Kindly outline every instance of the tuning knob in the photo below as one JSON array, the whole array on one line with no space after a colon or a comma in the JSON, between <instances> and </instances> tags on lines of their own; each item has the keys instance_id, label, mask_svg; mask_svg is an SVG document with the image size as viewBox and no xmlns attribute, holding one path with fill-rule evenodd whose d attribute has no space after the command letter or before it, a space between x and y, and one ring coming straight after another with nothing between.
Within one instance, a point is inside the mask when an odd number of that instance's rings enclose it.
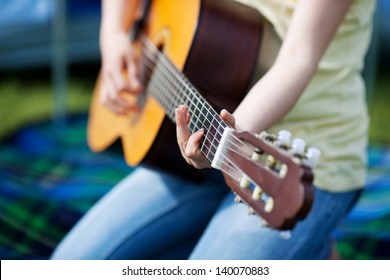
<instances>
[{"instance_id":1,"label":"tuning knob","mask_svg":"<svg viewBox=\"0 0 390 280\"><path fill-rule=\"evenodd\" d=\"M262 131L258 134L256 134L256 136L257 138L265 140L268 134L266 131Z\"/></svg>"},{"instance_id":2,"label":"tuning knob","mask_svg":"<svg viewBox=\"0 0 390 280\"><path fill-rule=\"evenodd\" d=\"M288 166L286 164L282 164L279 172L279 176L283 178L287 175L288 170Z\"/></svg>"},{"instance_id":3,"label":"tuning knob","mask_svg":"<svg viewBox=\"0 0 390 280\"><path fill-rule=\"evenodd\" d=\"M307 152L306 155L307 161L307 165L312 168L313 168L317 165L319 158L321 154L321 153L319 149L314 147L310 147Z\"/></svg>"},{"instance_id":4,"label":"tuning knob","mask_svg":"<svg viewBox=\"0 0 390 280\"><path fill-rule=\"evenodd\" d=\"M266 220L262 219L260 221L260 227L265 228L270 228L270 225Z\"/></svg>"},{"instance_id":5,"label":"tuning knob","mask_svg":"<svg viewBox=\"0 0 390 280\"><path fill-rule=\"evenodd\" d=\"M271 169L273 169L274 168L276 164L276 160L274 156L270 155L268 155L266 161L266 166L267 166Z\"/></svg>"},{"instance_id":6,"label":"tuning knob","mask_svg":"<svg viewBox=\"0 0 390 280\"><path fill-rule=\"evenodd\" d=\"M264 210L269 213L272 212L272 211L274 207L274 201L272 197L269 197L266 201L265 205Z\"/></svg>"},{"instance_id":7,"label":"tuning knob","mask_svg":"<svg viewBox=\"0 0 390 280\"><path fill-rule=\"evenodd\" d=\"M256 186L253 191L252 196L252 197L254 200L258 201L260 200L263 193L263 191L260 186Z\"/></svg>"},{"instance_id":8,"label":"tuning knob","mask_svg":"<svg viewBox=\"0 0 390 280\"><path fill-rule=\"evenodd\" d=\"M240 187L243 188L249 188L250 184L250 181L248 176L245 175L241 177L240 182Z\"/></svg>"},{"instance_id":9,"label":"tuning knob","mask_svg":"<svg viewBox=\"0 0 390 280\"><path fill-rule=\"evenodd\" d=\"M292 145L292 150L294 154L298 155L302 155L304 154L305 146L305 141L299 138L297 138L293 140Z\"/></svg>"},{"instance_id":10,"label":"tuning knob","mask_svg":"<svg viewBox=\"0 0 390 280\"><path fill-rule=\"evenodd\" d=\"M291 137L291 133L289 131L285 130L281 130L278 134L278 138L277 138L278 140L280 145L283 146L288 146L290 143Z\"/></svg>"},{"instance_id":11,"label":"tuning knob","mask_svg":"<svg viewBox=\"0 0 390 280\"><path fill-rule=\"evenodd\" d=\"M263 153L261 150L257 149L255 149L252 154L251 157L252 160L260 162L261 158L261 156Z\"/></svg>"}]
</instances>

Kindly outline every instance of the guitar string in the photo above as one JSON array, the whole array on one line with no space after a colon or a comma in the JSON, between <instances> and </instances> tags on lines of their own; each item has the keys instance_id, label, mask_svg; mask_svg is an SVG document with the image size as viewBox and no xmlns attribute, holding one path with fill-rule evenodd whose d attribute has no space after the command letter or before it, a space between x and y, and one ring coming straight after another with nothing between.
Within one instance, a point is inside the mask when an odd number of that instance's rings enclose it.
<instances>
[{"instance_id":1,"label":"guitar string","mask_svg":"<svg viewBox=\"0 0 390 280\"><path fill-rule=\"evenodd\" d=\"M183 85L188 86L189 92L186 93L191 94L197 98L204 106L208 112L207 113L211 112L214 114L213 119L218 120L214 117L218 115L209 104L208 104L187 79L169 60L163 53L161 53L147 37L144 37L145 41L145 46L150 49L154 49L155 51L163 60L158 60L169 65L167 67L165 64L165 70L171 73L176 80ZM212 126L215 128L217 133L222 137L222 133L215 127L214 123L207 118L207 114L205 114L200 109L199 111L202 115L211 122ZM163 72L165 71L161 71L162 75L165 75L166 80L169 82L173 81ZM246 145L242 140L233 135L234 138L243 145ZM194 105L197 105L186 95L185 97ZM219 119L219 124L226 124L220 119ZM246 151L251 154L252 150L249 149ZM177 89L177 82L176 84L176 88L170 88L173 89ZM172 93L175 93L175 90L171 90ZM206 104L210 108L205 107ZM149 58L152 63L152 60L149 56ZM154 55L153 51L151 54ZM196 116L196 115L194 116L199 120ZM171 102L174 104L174 101ZM169 96L171 95L166 95Z\"/></svg>"},{"instance_id":2,"label":"guitar string","mask_svg":"<svg viewBox=\"0 0 390 280\"><path fill-rule=\"evenodd\" d=\"M209 151L210 153L212 146L213 148L214 147L216 151L217 147L214 142L214 141L209 139L207 134L204 142L206 142L206 143L203 143L207 145L207 140L211 146L211 147L207 147L209 148L203 153L206 153L206 157L211 161L209 157ZM172 87L169 85L162 85L154 83L152 84L157 84L154 86L159 87L159 86ZM159 76L158 75L156 76L158 80L160 80Z\"/></svg>"},{"instance_id":3,"label":"guitar string","mask_svg":"<svg viewBox=\"0 0 390 280\"><path fill-rule=\"evenodd\" d=\"M242 173L242 171L239 168L236 167L237 170L236 171L238 171L239 173L241 172ZM234 142L232 142L236 147L237 147L237 145L236 146ZM229 160L231 164L236 165L234 164ZM214 145L214 143L211 143L212 145ZM250 154L252 151L249 151ZM220 161L223 162L223 159ZM240 151L238 151L238 153L240 153ZM242 147L239 147L239 148L242 148ZM233 150L233 149L230 149L230 150ZM243 142L241 141L241 142ZM237 150L236 151L237 152ZM163 73L164 74L164 73ZM169 87L169 86L168 87ZM231 141L230 141L231 142ZM243 144L243 143L242 143ZM243 149L242 149L243 150ZM225 157L225 156L224 156Z\"/></svg>"},{"instance_id":4,"label":"guitar string","mask_svg":"<svg viewBox=\"0 0 390 280\"><path fill-rule=\"evenodd\" d=\"M234 170L235 168L237 173L243 173L241 169L236 166L233 162L224 155L223 156L224 158L228 160L230 164L234 166ZM236 147L241 148L241 151L238 151L239 154L242 151L244 151L241 146L237 146L234 142L230 141L229 140L230 144L232 144ZM233 135L234 138L243 144L244 144L241 140ZM172 90L172 86L170 85L165 85L165 87L170 87ZM227 164L226 163L222 158L221 161L223 164ZM231 174L227 174L230 176L233 178L235 177ZM226 170L223 172L227 173L231 173ZM166 59L161 53L159 55ZM184 82L179 80L180 76L179 78L175 78L180 81L178 82ZM215 147L213 142L210 143ZM233 150L235 149L232 149L228 147L229 150ZM250 154L252 151L248 149ZM153 62L152 59L151 60L149 56L150 61ZM163 72L159 72L163 74L165 73ZM184 96L187 98L188 98L188 96ZM219 133L218 129L217 132L218 133ZM192 102L192 100L189 101ZM206 118L208 117L206 116L205 116ZM238 152L237 151L237 150L234 151ZM190 93L192 92L187 92ZM204 115L203 112L202 114ZM160 59L159 61L161 61ZM170 72L172 72L171 70ZM172 103L174 103L173 101ZM229 166L228 164L227 166ZM230 167L232 167L231 165ZM152 54L153 56L153 53ZM169 72L169 69L168 70ZM169 82L169 79L168 80ZM176 84L177 86L177 83ZM201 101L202 103L202 100ZM223 167L222 168L223 170Z\"/></svg>"},{"instance_id":5,"label":"guitar string","mask_svg":"<svg viewBox=\"0 0 390 280\"><path fill-rule=\"evenodd\" d=\"M176 99L174 95L171 99L171 95L166 95L169 97L164 100L159 99L164 103L171 102L177 107L176 104L179 105L183 103L189 103L183 99L188 99L192 103L189 107L189 111L194 113L191 113L195 120L191 122L193 122L195 128L199 127L198 123L205 124L205 122L198 117L195 110L192 110L191 105L195 105L198 103L193 102L188 95L184 96L180 96ZM160 78L160 74L166 76L165 72L158 66L153 70L156 72L152 78L158 80L161 86L165 88L170 92L174 92L178 88L177 83L174 84L173 82L166 79ZM203 151L206 157L211 161L209 157L210 155L215 156L214 151L212 151L212 147L216 150L217 146L213 143L216 138L209 138L214 136L211 135L211 130L206 130L204 142ZM208 117L209 113L208 111L204 117L219 134L219 128L224 128L221 126L215 127L215 121L219 120L213 114L211 121ZM155 80L150 83L153 87ZM197 102L202 104L203 102L202 100ZM173 120L174 120L174 116L170 116ZM168 112L169 116L172 112ZM200 109L199 112L203 112ZM168 105L165 106L169 107Z\"/></svg>"},{"instance_id":6,"label":"guitar string","mask_svg":"<svg viewBox=\"0 0 390 280\"><path fill-rule=\"evenodd\" d=\"M184 75L179 76L179 72L168 60L152 43L146 42L145 46L151 51L150 45L152 45L157 53L164 60L158 60L168 65L163 65L168 72L170 72L177 81L182 85L186 86L189 91L187 93L191 94L196 98L198 102L204 105L207 104L207 101L200 99L201 95L196 93L196 89L192 87L192 86L189 82L184 79L186 79ZM206 107L204 108L208 111L207 113L214 113L213 119L217 120L221 124L226 124L221 120L216 119L215 116L218 116L216 112L210 107L210 109ZM223 135L214 124L214 123L206 117L208 116L204 114L203 111L199 110L201 115L202 115L211 122L212 126L215 128L217 133L221 136ZM196 106L196 103L193 102L189 96L185 94L185 96L189 101L191 103ZM242 140L238 138L233 135L236 140L242 144L244 144ZM166 80L171 81L165 74L162 70L161 73L166 76ZM153 60L149 55L150 62L154 63ZM150 55L154 55L153 51ZM175 101L171 101L173 105ZM249 149L248 152L252 152ZM197 118L196 115L193 116ZM177 82L176 87L177 89Z\"/></svg>"},{"instance_id":7,"label":"guitar string","mask_svg":"<svg viewBox=\"0 0 390 280\"><path fill-rule=\"evenodd\" d=\"M164 86L168 87L172 87L170 85L166 85L166 84L162 82L164 85ZM159 69L159 68L157 65L155 69L154 71L160 70ZM213 142L211 142L211 145L215 147L213 148L216 148ZM161 81L161 80L158 75L157 78L159 81L160 79L160 83ZM236 170L239 172L242 170ZM240 151L237 152L240 153ZM233 164L232 161L231 164ZM221 162L223 161L222 159ZM231 148L230 150L232 150ZM207 155L206 156L207 158Z\"/></svg>"},{"instance_id":8,"label":"guitar string","mask_svg":"<svg viewBox=\"0 0 390 280\"><path fill-rule=\"evenodd\" d=\"M233 162L222 153L222 158L218 160L221 163L220 168L224 173L237 181L241 181L242 176L246 174ZM161 70L162 71L158 72L165 76L165 81L168 81L169 84L164 83L165 87L170 88L172 93L176 92L172 90L172 80L168 78L165 72ZM156 59L150 59L151 64L156 60L160 61L161 63L161 59L157 59L154 53L152 53L152 57ZM246 177L253 185L257 185L252 179L247 176ZM230 144L232 144L237 147L235 142L230 141L226 141ZM244 145L244 143L238 138L233 135L231 135L235 138ZM158 53L159 57L166 59L161 53ZM168 71L172 73L172 69L165 67ZM175 78L179 82L183 83L180 78ZM230 145L226 148L229 150L234 151L234 149L230 149ZM167 61L171 68L175 67ZM159 68L160 64L156 66L157 71ZM197 92L192 92L193 95ZM253 152L250 149L249 153ZM177 89L177 82L175 84ZM157 76L160 81L162 80ZM188 96L184 96L187 98L188 100ZM242 148L241 146L237 146L240 148ZM192 102L191 98L189 101ZM213 141L211 144L214 145ZM190 94L191 92L186 92ZM177 72L177 70L173 72ZM246 149L242 149L243 151ZM237 152L240 153L240 151Z\"/></svg>"},{"instance_id":9,"label":"guitar string","mask_svg":"<svg viewBox=\"0 0 390 280\"><path fill-rule=\"evenodd\" d=\"M201 105L202 103L209 113L214 114L212 115L219 116L211 107L207 109L205 106L206 102L200 94L196 95L196 89L192 85L186 78L185 76L181 74L179 70L166 58L166 56L157 49L152 42L151 42L144 37L143 41L148 50L150 51L152 56L155 56L156 52L161 59L159 61L163 63L163 67L169 72L176 81L176 87L179 88L178 85L183 87L184 93L188 93L193 95ZM191 100L189 96L185 94L187 99L192 102L196 109L196 104ZM155 57L149 58L152 61ZM168 76L167 80L172 81ZM224 122L221 119L220 124ZM203 116L208 117L202 113ZM187 88L187 91L184 89ZM165 74L164 72L161 73Z\"/></svg>"},{"instance_id":10,"label":"guitar string","mask_svg":"<svg viewBox=\"0 0 390 280\"><path fill-rule=\"evenodd\" d=\"M177 95L173 97L173 101L169 99L168 102L171 101L174 105L176 100L180 100L181 101L176 103L179 105L184 103L188 103L183 99L187 99L191 103L188 107L189 111L193 111L192 117L196 120L192 122L196 126L200 122L204 122L197 115L197 108L201 116L202 114L205 118L205 120L209 121L214 125L214 121L218 121L218 126L224 123L215 117L218 116L216 112L211 112L205 105L206 101L200 96L192 95L197 99L195 100L188 95L195 91L195 90L190 84L183 80L183 77L179 77L176 69L171 69L173 68L172 64L168 61L162 61L167 59L162 55L159 56L163 59L158 59L160 62L169 65L161 65L166 68L160 71L162 75L166 76L164 70L166 69L175 78L176 82L172 81L172 79L167 78L168 82L174 87L175 91L173 93L178 89L179 93L183 93L178 98L174 98L178 96ZM197 103L204 106L202 107L207 110L206 113L202 113L202 109L198 109ZM172 112L168 112L168 115L174 120L174 116L170 116ZM209 114L213 118L211 119L209 118ZM194 108L190 107L194 105ZM179 89L182 88L182 91Z\"/></svg>"},{"instance_id":11,"label":"guitar string","mask_svg":"<svg viewBox=\"0 0 390 280\"><path fill-rule=\"evenodd\" d=\"M220 165L221 163L220 168L224 173L232 178L237 181L240 182L240 181L244 174L240 168L228 158L223 154L221 159L219 159ZM246 177L253 185L257 185L256 184L253 180L246 176ZM159 68L160 67L156 66L155 70L153 70L158 72ZM158 74L156 79L160 80L160 78ZM169 87L172 85L168 85L164 84L164 86ZM234 149L230 149L228 150L232 150Z\"/></svg>"},{"instance_id":12,"label":"guitar string","mask_svg":"<svg viewBox=\"0 0 390 280\"><path fill-rule=\"evenodd\" d=\"M229 160L230 165L226 163L227 157L226 160L220 160L218 161L222 164L221 166L221 170L225 172L225 174L238 181L240 176L241 175L237 175L243 172L234 164L234 163ZM163 84L158 74L152 78L155 79L155 77L158 81L157 83L152 81L151 86L153 90L156 86L157 88L160 86L170 87L172 90L172 86L170 85ZM211 143L209 144L214 145L211 141L209 142ZM222 158L226 156L222 154ZM234 172L235 170L235 174L233 174ZM207 139L205 140L209 140L210 139ZM231 172L232 170L233 172L233 173ZM159 85L158 83L159 81Z\"/></svg>"}]
</instances>

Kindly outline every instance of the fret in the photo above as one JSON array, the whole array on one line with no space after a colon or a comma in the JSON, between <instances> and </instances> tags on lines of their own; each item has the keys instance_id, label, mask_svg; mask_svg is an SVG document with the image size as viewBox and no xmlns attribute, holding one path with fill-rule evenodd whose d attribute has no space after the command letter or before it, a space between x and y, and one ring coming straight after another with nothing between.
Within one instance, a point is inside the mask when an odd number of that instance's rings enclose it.
<instances>
[{"instance_id":1,"label":"fret","mask_svg":"<svg viewBox=\"0 0 390 280\"><path fill-rule=\"evenodd\" d=\"M175 90L170 93L170 97L173 98L174 102L173 101L173 106L176 108L182 103L185 98L185 94L183 91L182 85L175 82L174 84L174 88Z\"/></svg>"},{"instance_id":2,"label":"fret","mask_svg":"<svg viewBox=\"0 0 390 280\"><path fill-rule=\"evenodd\" d=\"M176 103L174 99L176 95L171 95L172 92L176 91L176 87L174 81L174 80L169 72L164 71L164 67L162 63L158 60L152 72L149 80L149 84L147 88L147 94L149 94L161 105L168 116L173 120L174 114L174 107L175 109L174 103Z\"/></svg>"},{"instance_id":3,"label":"fret","mask_svg":"<svg viewBox=\"0 0 390 280\"><path fill-rule=\"evenodd\" d=\"M212 110L211 112L209 109L205 115L204 119L204 123L203 125L206 129L207 127L207 135L209 132L209 128L210 128L212 123L211 122L214 115Z\"/></svg>"},{"instance_id":4,"label":"fret","mask_svg":"<svg viewBox=\"0 0 390 280\"><path fill-rule=\"evenodd\" d=\"M174 109L180 105L185 104L191 117L189 124L189 129L192 134L202 128L206 131L201 143L201 151L211 163L215 155L226 124L222 121L218 115L187 79L161 54L156 60L155 64L149 77L149 82L146 89L146 93L152 96L162 107L165 111L168 117L175 122L175 118Z\"/></svg>"},{"instance_id":5,"label":"fret","mask_svg":"<svg viewBox=\"0 0 390 280\"><path fill-rule=\"evenodd\" d=\"M205 142L206 145L202 146L201 149L202 153L206 156L207 159L212 161L216 153L217 148L220 142L224 128L227 126L219 117L217 114L213 115L211 120L211 124L208 131L205 136L206 141Z\"/></svg>"},{"instance_id":6,"label":"fret","mask_svg":"<svg viewBox=\"0 0 390 280\"><path fill-rule=\"evenodd\" d=\"M191 102L191 97L190 99L191 93L185 86L181 85L180 84L180 88L181 96L176 105L176 107L180 107L179 106L184 104L185 105L189 108L189 107L192 103Z\"/></svg>"},{"instance_id":7,"label":"fret","mask_svg":"<svg viewBox=\"0 0 390 280\"><path fill-rule=\"evenodd\" d=\"M190 100L193 102L188 102L187 107L188 105L188 110L190 114L194 114L193 113L195 110L197 106L198 108L198 99L194 98L196 99Z\"/></svg>"},{"instance_id":8,"label":"fret","mask_svg":"<svg viewBox=\"0 0 390 280\"><path fill-rule=\"evenodd\" d=\"M201 109L198 107L196 107L194 111L193 115L191 119L192 122L194 122L195 128L195 130L198 130L202 128L203 122L203 117L201 113ZM196 132L194 131L193 131L191 132Z\"/></svg>"},{"instance_id":9,"label":"fret","mask_svg":"<svg viewBox=\"0 0 390 280\"><path fill-rule=\"evenodd\" d=\"M194 122L190 122L188 126L191 133L194 133L196 130L196 126Z\"/></svg>"},{"instance_id":10,"label":"fret","mask_svg":"<svg viewBox=\"0 0 390 280\"><path fill-rule=\"evenodd\" d=\"M213 159L215 154L216 149L213 148L214 142L213 144L214 139L212 130L214 129L211 127L210 127L205 134L205 136L202 142L201 151L211 163Z\"/></svg>"}]
</instances>

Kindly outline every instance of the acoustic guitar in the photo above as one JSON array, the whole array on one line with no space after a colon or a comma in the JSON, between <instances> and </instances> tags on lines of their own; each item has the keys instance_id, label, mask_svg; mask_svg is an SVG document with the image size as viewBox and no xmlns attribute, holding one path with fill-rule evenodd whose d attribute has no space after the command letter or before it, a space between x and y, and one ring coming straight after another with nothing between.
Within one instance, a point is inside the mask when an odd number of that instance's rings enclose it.
<instances>
[{"instance_id":1,"label":"acoustic guitar","mask_svg":"<svg viewBox=\"0 0 390 280\"><path fill-rule=\"evenodd\" d=\"M174 109L185 103L191 116L189 128L192 133L204 127L205 134L200 150L211 163L213 167L222 171L228 185L236 195L236 200L248 204L250 212L259 215L266 224L277 229L292 229L297 222L306 216L312 205L313 195L311 187L313 179L312 168L318 157L317 151L312 149L305 154L304 145L298 139L290 146L290 135L285 131L276 136L263 132L259 136L246 132L237 132L221 120L217 112L224 108L232 112L244 97L248 89L257 60L262 41L264 19L257 11L233 1L219 0L152 0L145 14L143 23L137 39L142 55L142 78L144 85L144 92L133 99L142 109L127 116L118 116L110 111L99 102L100 79L98 79L91 105L88 126L88 143L92 150L97 152L105 150L117 140L121 139L124 155L127 163L132 166L142 163L157 166L179 174L197 179L207 170L196 170L188 165L181 156L176 139Z\"/></svg>"}]
</instances>

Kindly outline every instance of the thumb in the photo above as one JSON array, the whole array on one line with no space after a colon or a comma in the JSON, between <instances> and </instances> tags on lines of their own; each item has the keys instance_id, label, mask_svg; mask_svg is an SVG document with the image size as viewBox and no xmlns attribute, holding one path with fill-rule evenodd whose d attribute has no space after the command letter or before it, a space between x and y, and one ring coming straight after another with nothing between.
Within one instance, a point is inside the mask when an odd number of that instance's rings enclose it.
<instances>
[{"instance_id":1,"label":"thumb","mask_svg":"<svg viewBox=\"0 0 390 280\"><path fill-rule=\"evenodd\" d=\"M222 119L224 121L230 126L234 128L235 128L235 120L234 116L225 109L222 109L220 115L220 116Z\"/></svg>"},{"instance_id":2,"label":"thumb","mask_svg":"<svg viewBox=\"0 0 390 280\"><path fill-rule=\"evenodd\" d=\"M140 81L138 77L138 71L137 64L134 58L130 54L127 58L128 78L129 84L132 91L137 92L141 91L142 90L142 86Z\"/></svg>"}]
</instances>

